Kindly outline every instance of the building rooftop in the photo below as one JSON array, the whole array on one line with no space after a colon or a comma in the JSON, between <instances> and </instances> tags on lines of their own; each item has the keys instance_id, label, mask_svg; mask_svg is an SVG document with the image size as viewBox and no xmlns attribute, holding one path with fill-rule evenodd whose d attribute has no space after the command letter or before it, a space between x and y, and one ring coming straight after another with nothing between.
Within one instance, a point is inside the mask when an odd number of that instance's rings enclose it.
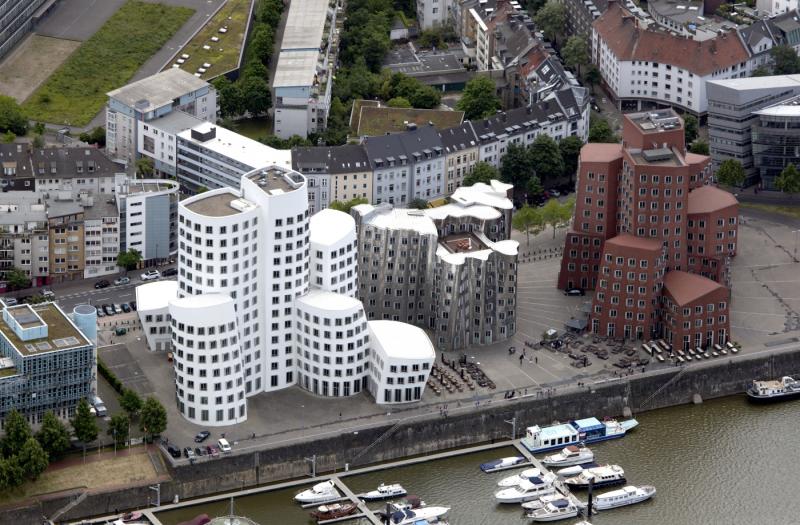
<instances>
[{"instance_id":1,"label":"building rooftop","mask_svg":"<svg viewBox=\"0 0 800 525\"><path fill-rule=\"evenodd\" d=\"M178 296L178 282L175 280L163 280L148 282L140 285L135 288L137 305L137 310L143 313L155 310L162 310L168 307L170 301L174 299Z\"/></svg>"},{"instance_id":2,"label":"building rooftop","mask_svg":"<svg viewBox=\"0 0 800 525\"><path fill-rule=\"evenodd\" d=\"M513 189L513 185L509 184L494 179L488 184L480 182L470 186L460 186L450 197L451 203L463 206L471 206L477 204L489 206L493 208L509 210L513 209L513 204L508 195L509 191Z\"/></svg>"},{"instance_id":3,"label":"building rooftop","mask_svg":"<svg viewBox=\"0 0 800 525\"><path fill-rule=\"evenodd\" d=\"M319 245L328 246L337 244L342 240L348 237L355 239L355 234L356 226L354 218L349 214L329 208L325 208L311 216L309 228L310 230L309 239L311 243Z\"/></svg>"},{"instance_id":4,"label":"building rooftop","mask_svg":"<svg viewBox=\"0 0 800 525\"><path fill-rule=\"evenodd\" d=\"M279 52L278 60L272 85L272 88L313 86L317 73L317 64L320 54L318 50L292 50Z\"/></svg>"},{"instance_id":5,"label":"building rooftop","mask_svg":"<svg viewBox=\"0 0 800 525\"><path fill-rule=\"evenodd\" d=\"M296 299L298 302L307 305L311 307L328 311L346 311L363 308L360 300L349 296L317 289L312 289L309 293Z\"/></svg>"},{"instance_id":6,"label":"building rooftop","mask_svg":"<svg viewBox=\"0 0 800 525\"><path fill-rule=\"evenodd\" d=\"M664 280L664 289L669 293L679 306L684 306L690 304L719 289L725 289L724 286L712 280L702 276L682 271L673 270L666 273Z\"/></svg>"},{"instance_id":7,"label":"building rooftop","mask_svg":"<svg viewBox=\"0 0 800 525\"><path fill-rule=\"evenodd\" d=\"M713 186L705 185L690 191L688 197L688 208L687 213L692 214L709 213L738 205L738 200L729 192Z\"/></svg>"},{"instance_id":8,"label":"building rooftop","mask_svg":"<svg viewBox=\"0 0 800 525\"><path fill-rule=\"evenodd\" d=\"M438 130L461 125L465 113L461 111L426 109L381 107L361 105L354 105L354 112L358 107L358 115L354 114L352 120L352 128L359 137L383 135L387 133L398 133L407 131L409 124L413 124L420 128L432 123Z\"/></svg>"},{"instance_id":9,"label":"building rooftop","mask_svg":"<svg viewBox=\"0 0 800 525\"><path fill-rule=\"evenodd\" d=\"M43 178L109 177L125 172L125 168L106 157L102 151L92 147L85 148L49 148L32 150L31 157L36 176Z\"/></svg>"},{"instance_id":10,"label":"building rooftop","mask_svg":"<svg viewBox=\"0 0 800 525\"><path fill-rule=\"evenodd\" d=\"M177 192L179 189L179 184L178 182L165 179L128 179L126 185L122 187L122 193L134 194L145 193L151 193L167 191L173 191Z\"/></svg>"},{"instance_id":11,"label":"building rooftop","mask_svg":"<svg viewBox=\"0 0 800 525\"><path fill-rule=\"evenodd\" d=\"M188 295L184 297L170 300L170 304L182 309L196 309L201 310L205 308L222 305L228 303L233 303L233 299L228 294L212 293L203 293L205 294L192 295Z\"/></svg>"},{"instance_id":12,"label":"building rooftop","mask_svg":"<svg viewBox=\"0 0 800 525\"><path fill-rule=\"evenodd\" d=\"M370 170L368 158L362 145L347 144L341 146L297 147L292 150L292 159L293 169L304 174L312 174L316 173L327 174L335 174L361 172Z\"/></svg>"},{"instance_id":13,"label":"building rooftop","mask_svg":"<svg viewBox=\"0 0 800 525\"><path fill-rule=\"evenodd\" d=\"M587 143L581 148L580 155L580 162L595 162L608 163L622 158L623 153L622 144L616 143Z\"/></svg>"},{"instance_id":14,"label":"building rooftop","mask_svg":"<svg viewBox=\"0 0 800 525\"><path fill-rule=\"evenodd\" d=\"M212 217L223 217L237 214L256 205L244 199L237 193L230 188L224 188L211 192L204 193L186 200L182 204L189 210L197 214Z\"/></svg>"},{"instance_id":15,"label":"building rooftop","mask_svg":"<svg viewBox=\"0 0 800 525\"><path fill-rule=\"evenodd\" d=\"M465 68L458 56L452 53L436 53L434 54L421 54L415 55L411 61L400 63L391 63L386 65L394 72L403 73L410 76L421 76L465 71Z\"/></svg>"},{"instance_id":16,"label":"building rooftop","mask_svg":"<svg viewBox=\"0 0 800 525\"><path fill-rule=\"evenodd\" d=\"M682 159L671 148L653 148L655 149L637 150L629 150L629 154L636 164L640 164L664 166L679 166L683 165Z\"/></svg>"},{"instance_id":17,"label":"building rooftop","mask_svg":"<svg viewBox=\"0 0 800 525\"><path fill-rule=\"evenodd\" d=\"M412 359L416 360L427 359L435 359L435 351L429 338L423 330L415 326L397 321L380 320L368 322L370 333L370 340L377 350L390 359Z\"/></svg>"},{"instance_id":18,"label":"building rooftop","mask_svg":"<svg viewBox=\"0 0 800 525\"><path fill-rule=\"evenodd\" d=\"M211 123L205 122L196 126L178 133L179 138L199 145L223 157L229 158L255 169L260 166L277 165L282 167L291 168L291 150L281 150L273 148L244 136Z\"/></svg>"},{"instance_id":19,"label":"building rooftop","mask_svg":"<svg viewBox=\"0 0 800 525\"><path fill-rule=\"evenodd\" d=\"M280 46L280 50L319 50L322 45L323 34L327 16L329 0L293 0L289 6L284 33Z\"/></svg>"},{"instance_id":20,"label":"building rooftop","mask_svg":"<svg viewBox=\"0 0 800 525\"><path fill-rule=\"evenodd\" d=\"M19 338L12 328L4 322L0 322L0 333L23 356L35 355L47 352L67 350L92 344L69 319L55 303L43 303L34 306L20 305L33 310L38 318L37 323L43 321L47 326L47 336L25 341ZM18 309L22 315L24 311L18 307L10 307L8 312L15 316L14 309ZM18 318L18 322L23 323Z\"/></svg>"},{"instance_id":21,"label":"building rooftop","mask_svg":"<svg viewBox=\"0 0 800 525\"><path fill-rule=\"evenodd\" d=\"M107 93L108 96L130 107L135 107L139 112L146 113L167 105L172 105L174 100L186 94L208 87L208 83L179 68L171 68L164 71L132 83Z\"/></svg>"},{"instance_id":22,"label":"building rooftop","mask_svg":"<svg viewBox=\"0 0 800 525\"><path fill-rule=\"evenodd\" d=\"M364 223L380 228L391 230L412 230L424 235L429 235L438 236L438 231L433 221L427 216L425 211L412 209L394 208L391 205L383 204L377 207L369 204L361 204L352 208L363 217Z\"/></svg>"},{"instance_id":23,"label":"building rooftop","mask_svg":"<svg viewBox=\"0 0 800 525\"><path fill-rule=\"evenodd\" d=\"M800 96L795 96L754 112L756 114L765 116L795 118L800 117Z\"/></svg>"},{"instance_id":24,"label":"building rooftop","mask_svg":"<svg viewBox=\"0 0 800 525\"><path fill-rule=\"evenodd\" d=\"M646 250L653 251L661 251L662 245L661 241L655 239L635 236L627 233L623 233L608 240L604 243L607 245Z\"/></svg>"},{"instance_id":25,"label":"building rooftop","mask_svg":"<svg viewBox=\"0 0 800 525\"><path fill-rule=\"evenodd\" d=\"M27 145L18 143L16 144L0 144L0 166L5 177L12 175L19 178L31 177L34 175L32 165L30 158L30 152Z\"/></svg>"},{"instance_id":26,"label":"building rooftop","mask_svg":"<svg viewBox=\"0 0 800 525\"><path fill-rule=\"evenodd\" d=\"M306 182L305 177L296 171L277 166L271 166L251 171L243 176L255 184L268 195L273 196L291 192L296 190L304 186Z\"/></svg>"},{"instance_id":27,"label":"building rooftop","mask_svg":"<svg viewBox=\"0 0 800 525\"><path fill-rule=\"evenodd\" d=\"M37 222L45 223L47 220L46 206L40 195L35 193L26 191L13 191L11 192L0 193L0 225L6 225Z\"/></svg>"},{"instance_id":28,"label":"building rooftop","mask_svg":"<svg viewBox=\"0 0 800 525\"><path fill-rule=\"evenodd\" d=\"M651 111L625 114L625 118L631 120L644 134L657 133L670 130L682 129L684 123L673 109L669 108Z\"/></svg>"},{"instance_id":29,"label":"building rooftop","mask_svg":"<svg viewBox=\"0 0 800 525\"><path fill-rule=\"evenodd\" d=\"M749 91L759 91L787 87L796 87L800 86L800 74L795 74L791 75L778 75L758 77L747 77L731 79L711 80L707 81L707 85L723 88L726 88L735 92L745 93Z\"/></svg>"},{"instance_id":30,"label":"building rooftop","mask_svg":"<svg viewBox=\"0 0 800 525\"><path fill-rule=\"evenodd\" d=\"M158 128L170 134L174 135L203 123L204 120L179 110L174 110L164 116L148 121L147 124Z\"/></svg>"},{"instance_id":31,"label":"building rooftop","mask_svg":"<svg viewBox=\"0 0 800 525\"><path fill-rule=\"evenodd\" d=\"M455 233L439 239L440 245L452 253L468 253L480 251L488 248L484 242L476 236L471 233Z\"/></svg>"},{"instance_id":32,"label":"building rooftop","mask_svg":"<svg viewBox=\"0 0 800 525\"><path fill-rule=\"evenodd\" d=\"M446 153L452 153L475 147L478 145L477 137L475 133L471 122L467 121L457 126L447 128L440 131L439 135Z\"/></svg>"},{"instance_id":33,"label":"building rooftop","mask_svg":"<svg viewBox=\"0 0 800 525\"><path fill-rule=\"evenodd\" d=\"M83 207L84 215L84 219L89 220L95 220L113 217L119 217L119 213L114 194L93 194L92 205Z\"/></svg>"}]
</instances>

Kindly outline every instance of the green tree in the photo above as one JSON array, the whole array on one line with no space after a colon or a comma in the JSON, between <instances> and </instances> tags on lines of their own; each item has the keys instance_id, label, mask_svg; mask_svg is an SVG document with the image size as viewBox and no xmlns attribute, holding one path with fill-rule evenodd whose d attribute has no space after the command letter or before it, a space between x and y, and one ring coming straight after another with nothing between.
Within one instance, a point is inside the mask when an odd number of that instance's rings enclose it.
<instances>
[{"instance_id":1,"label":"green tree","mask_svg":"<svg viewBox=\"0 0 800 525\"><path fill-rule=\"evenodd\" d=\"M246 110L253 116L259 116L266 113L271 108L271 96L268 84L264 77L248 76L241 82L241 91Z\"/></svg>"},{"instance_id":2,"label":"green tree","mask_svg":"<svg viewBox=\"0 0 800 525\"><path fill-rule=\"evenodd\" d=\"M614 143L618 142L618 137L613 132L607 120L600 116L593 113L590 118L589 142L602 143Z\"/></svg>"},{"instance_id":3,"label":"green tree","mask_svg":"<svg viewBox=\"0 0 800 525\"><path fill-rule=\"evenodd\" d=\"M558 144L564 167L564 173L569 179L572 182L577 171L581 148L583 147L583 142L578 136L570 136L562 139Z\"/></svg>"},{"instance_id":4,"label":"green tree","mask_svg":"<svg viewBox=\"0 0 800 525\"><path fill-rule=\"evenodd\" d=\"M36 439L29 437L18 452L17 457L20 466L25 473L28 479L35 480L45 471L49 463L49 458L47 453Z\"/></svg>"},{"instance_id":5,"label":"green tree","mask_svg":"<svg viewBox=\"0 0 800 525\"><path fill-rule=\"evenodd\" d=\"M28 128L28 121L21 107L11 96L0 95L0 132L4 133L9 131L18 136L26 135Z\"/></svg>"},{"instance_id":6,"label":"green tree","mask_svg":"<svg viewBox=\"0 0 800 525\"><path fill-rule=\"evenodd\" d=\"M70 441L69 432L65 425L54 415L52 411L47 411L44 416L40 430L36 433L36 438L47 453L51 459L60 457L70 446Z\"/></svg>"},{"instance_id":7,"label":"green tree","mask_svg":"<svg viewBox=\"0 0 800 525\"><path fill-rule=\"evenodd\" d=\"M530 16L534 16L545 4L545 0L528 0L525 6L527 11Z\"/></svg>"},{"instance_id":8,"label":"green tree","mask_svg":"<svg viewBox=\"0 0 800 525\"><path fill-rule=\"evenodd\" d=\"M36 149L40 149L44 147L45 145L45 141L43 136L39 134L35 135L32 141L32 147Z\"/></svg>"},{"instance_id":9,"label":"green tree","mask_svg":"<svg viewBox=\"0 0 800 525\"><path fill-rule=\"evenodd\" d=\"M581 76L581 67L589 64L588 39L580 35L570 36L561 50L561 55L564 60L566 65L575 68L578 76Z\"/></svg>"},{"instance_id":10,"label":"green tree","mask_svg":"<svg viewBox=\"0 0 800 525\"><path fill-rule=\"evenodd\" d=\"M590 66L586 71L584 77L585 83L589 84L592 94L594 94L594 87L602 82L602 76L598 68L594 66Z\"/></svg>"},{"instance_id":11,"label":"green tree","mask_svg":"<svg viewBox=\"0 0 800 525\"><path fill-rule=\"evenodd\" d=\"M780 174L775 180L775 187L781 191L790 195L800 193L800 173L794 164L789 164L782 170Z\"/></svg>"},{"instance_id":12,"label":"green tree","mask_svg":"<svg viewBox=\"0 0 800 525\"><path fill-rule=\"evenodd\" d=\"M152 158L144 156L135 161L135 167L136 173L138 178L152 178L155 172L154 165Z\"/></svg>"},{"instance_id":13,"label":"green tree","mask_svg":"<svg viewBox=\"0 0 800 525\"><path fill-rule=\"evenodd\" d=\"M512 218L512 226L515 230L526 233L526 245L530 249L530 234L532 230L534 234L538 233L544 225L544 219L542 214L539 209L530 207L526 204L515 213Z\"/></svg>"},{"instance_id":14,"label":"green tree","mask_svg":"<svg viewBox=\"0 0 800 525\"><path fill-rule=\"evenodd\" d=\"M568 220L571 215L571 211L569 206L560 204L557 199L549 199L541 209L544 224L553 227L553 238L555 238L556 228L562 223Z\"/></svg>"},{"instance_id":15,"label":"green tree","mask_svg":"<svg viewBox=\"0 0 800 525\"><path fill-rule=\"evenodd\" d=\"M501 159L500 173L501 181L512 184L519 190L525 188L529 179L535 175L532 159L529 150L522 145L514 144L509 144L506 152Z\"/></svg>"},{"instance_id":16,"label":"green tree","mask_svg":"<svg viewBox=\"0 0 800 525\"><path fill-rule=\"evenodd\" d=\"M742 165L738 160L732 159L727 159L721 163L716 173L716 177L719 183L726 186L735 187L740 187L743 183L746 177L746 173Z\"/></svg>"},{"instance_id":17,"label":"green tree","mask_svg":"<svg viewBox=\"0 0 800 525\"><path fill-rule=\"evenodd\" d=\"M284 9L284 3L280 0L260 0L256 3L255 12L255 17L258 21L271 27L277 27L280 20L281 14Z\"/></svg>"},{"instance_id":18,"label":"green tree","mask_svg":"<svg viewBox=\"0 0 800 525\"><path fill-rule=\"evenodd\" d=\"M409 100L414 108L423 109L434 109L439 106L441 99L441 92L430 86L425 85L421 85L411 96Z\"/></svg>"},{"instance_id":19,"label":"green tree","mask_svg":"<svg viewBox=\"0 0 800 525\"><path fill-rule=\"evenodd\" d=\"M472 171L465 176L462 183L462 186L471 186L479 182L489 184L492 179L500 180L500 176L498 171L494 166L482 161L475 164Z\"/></svg>"},{"instance_id":20,"label":"green tree","mask_svg":"<svg viewBox=\"0 0 800 525\"><path fill-rule=\"evenodd\" d=\"M117 446L124 446L129 436L130 421L127 415L123 414L116 414L111 417L106 433L113 438Z\"/></svg>"},{"instance_id":21,"label":"green tree","mask_svg":"<svg viewBox=\"0 0 800 525\"><path fill-rule=\"evenodd\" d=\"M46 128L45 124L41 122L36 122L33 128L34 133L38 135L44 135Z\"/></svg>"},{"instance_id":22,"label":"green tree","mask_svg":"<svg viewBox=\"0 0 800 525\"><path fill-rule=\"evenodd\" d=\"M415 198L409 203L408 208L424 210L429 208L428 201L424 199L420 198Z\"/></svg>"},{"instance_id":23,"label":"green tree","mask_svg":"<svg viewBox=\"0 0 800 525\"><path fill-rule=\"evenodd\" d=\"M692 153L703 155L709 155L709 146L707 142L702 140L697 140L690 145L689 150Z\"/></svg>"},{"instance_id":24,"label":"green tree","mask_svg":"<svg viewBox=\"0 0 800 525\"><path fill-rule=\"evenodd\" d=\"M203 185L201 185L196 189L195 194L199 194L198 195L206 192L209 191L209 188Z\"/></svg>"},{"instance_id":25,"label":"green tree","mask_svg":"<svg viewBox=\"0 0 800 525\"><path fill-rule=\"evenodd\" d=\"M555 181L564 173L564 165L558 143L551 137L545 134L541 134L536 137L530 149L530 157L536 175L540 181L547 184Z\"/></svg>"},{"instance_id":26,"label":"green tree","mask_svg":"<svg viewBox=\"0 0 800 525\"><path fill-rule=\"evenodd\" d=\"M528 179L526 186L527 197L528 201L539 198L538 197L545 191L540 181L539 177L534 175Z\"/></svg>"},{"instance_id":27,"label":"green tree","mask_svg":"<svg viewBox=\"0 0 800 525\"><path fill-rule=\"evenodd\" d=\"M6 132L2 134L2 140L1 138L2 143L9 144L14 143L17 137L15 133L11 131Z\"/></svg>"},{"instance_id":28,"label":"green tree","mask_svg":"<svg viewBox=\"0 0 800 525\"><path fill-rule=\"evenodd\" d=\"M550 40L558 47L558 37L565 31L566 17L566 10L564 6L556 0L548 0L546 4L538 11L534 17L534 21L537 27L542 30L546 38Z\"/></svg>"},{"instance_id":29,"label":"green tree","mask_svg":"<svg viewBox=\"0 0 800 525\"><path fill-rule=\"evenodd\" d=\"M771 70L770 70L769 66L765 65L761 65L756 68L753 72L751 76L756 77L771 76L772 74Z\"/></svg>"},{"instance_id":30,"label":"green tree","mask_svg":"<svg viewBox=\"0 0 800 525\"><path fill-rule=\"evenodd\" d=\"M88 403L85 399L81 399L76 409L75 415L71 423L75 437L82 443L84 452L88 444L97 439L99 429L97 424L96 417L92 414Z\"/></svg>"},{"instance_id":31,"label":"green tree","mask_svg":"<svg viewBox=\"0 0 800 525\"><path fill-rule=\"evenodd\" d=\"M21 466L17 456L16 455L6 458L0 458L0 488L13 488L22 484L25 480L25 472Z\"/></svg>"},{"instance_id":32,"label":"green tree","mask_svg":"<svg viewBox=\"0 0 800 525\"><path fill-rule=\"evenodd\" d=\"M142 260L142 256L140 252L133 248L131 248L124 252L120 252L117 257L116 265L123 268L127 271L135 269Z\"/></svg>"},{"instance_id":33,"label":"green tree","mask_svg":"<svg viewBox=\"0 0 800 525\"><path fill-rule=\"evenodd\" d=\"M142 407L142 400L135 391L125 388L121 396L119 402L121 407L128 415L132 419L138 415Z\"/></svg>"},{"instance_id":34,"label":"green tree","mask_svg":"<svg viewBox=\"0 0 800 525\"><path fill-rule=\"evenodd\" d=\"M9 287L16 290L30 287L31 283L31 279L24 270L14 267L5 272L5 279Z\"/></svg>"},{"instance_id":35,"label":"green tree","mask_svg":"<svg viewBox=\"0 0 800 525\"><path fill-rule=\"evenodd\" d=\"M692 115L688 114L684 116L684 121L685 143L690 144L696 140L698 136L698 122L697 118Z\"/></svg>"},{"instance_id":36,"label":"green tree","mask_svg":"<svg viewBox=\"0 0 800 525\"><path fill-rule=\"evenodd\" d=\"M232 82L222 74L212 82L217 91L218 101L220 108L220 113L222 117L234 117L245 113L245 105L241 90L238 84Z\"/></svg>"},{"instance_id":37,"label":"green tree","mask_svg":"<svg viewBox=\"0 0 800 525\"><path fill-rule=\"evenodd\" d=\"M140 431L147 433L152 440L153 436L159 435L166 430L167 424L167 414L165 409L161 403L154 397L148 397L143 404L140 415Z\"/></svg>"},{"instance_id":38,"label":"green tree","mask_svg":"<svg viewBox=\"0 0 800 525\"><path fill-rule=\"evenodd\" d=\"M355 198L345 202L337 201L333 201L329 206L329 208L335 210L344 212L349 214L351 209L355 206L362 204L367 204L369 201L365 198Z\"/></svg>"},{"instance_id":39,"label":"green tree","mask_svg":"<svg viewBox=\"0 0 800 525\"><path fill-rule=\"evenodd\" d=\"M773 62L772 74L776 75L783 75L800 73L800 57L794 49L788 45L783 44L775 46L770 49L770 52Z\"/></svg>"},{"instance_id":40,"label":"green tree","mask_svg":"<svg viewBox=\"0 0 800 525\"><path fill-rule=\"evenodd\" d=\"M478 120L489 116L495 113L501 106L501 102L499 98L496 94L496 88L493 80L487 76L479 75L470 80L466 85L461 98L456 105L456 109L466 112L464 118L468 120Z\"/></svg>"},{"instance_id":41,"label":"green tree","mask_svg":"<svg viewBox=\"0 0 800 525\"><path fill-rule=\"evenodd\" d=\"M12 409L6 417L4 425L5 435L2 440L2 449L3 453L6 457L17 454L28 439L32 437L32 431L29 423L16 409Z\"/></svg>"},{"instance_id":42,"label":"green tree","mask_svg":"<svg viewBox=\"0 0 800 525\"><path fill-rule=\"evenodd\" d=\"M388 100L387 105L388 107L399 108L412 108L411 104L409 100L403 97L395 97Z\"/></svg>"},{"instance_id":43,"label":"green tree","mask_svg":"<svg viewBox=\"0 0 800 525\"><path fill-rule=\"evenodd\" d=\"M248 44L248 52L251 60L257 60L267 66L273 51L274 33L271 27L266 24L256 24L251 34L250 40Z\"/></svg>"}]
</instances>

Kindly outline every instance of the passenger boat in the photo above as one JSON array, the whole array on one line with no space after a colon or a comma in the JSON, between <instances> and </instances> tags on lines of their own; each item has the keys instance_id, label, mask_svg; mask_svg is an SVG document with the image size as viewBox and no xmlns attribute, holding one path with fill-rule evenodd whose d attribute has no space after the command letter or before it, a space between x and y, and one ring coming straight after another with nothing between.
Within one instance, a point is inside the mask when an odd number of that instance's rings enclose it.
<instances>
[{"instance_id":1,"label":"passenger boat","mask_svg":"<svg viewBox=\"0 0 800 525\"><path fill-rule=\"evenodd\" d=\"M498 483L498 487L512 487L518 485L524 480L541 476L541 471L537 468L530 468L524 470L518 474L501 479Z\"/></svg>"},{"instance_id":2,"label":"passenger boat","mask_svg":"<svg viewBox=\"0 0 800 525\"><path fill-rule=\"evenodd\" d=\"M590 481L594 488L623 484L626 482L624 471L619 465L607 465L584 470L576 476L565 479L564 483L569 487L575 489L579 489L588 488Z\"/></svg>"},{"instance_id":3,"label":"passenger boat","mask_svg":"<svg viewBox=\"0 0 800 525\"><path fill-rule=\"evenodd\" d=\"M580 509L567 498L562 498L557 500L549 502L543 507L534 511L527 513L527 517L531 519L535 522L543 522L558 521L564 519L575 517L579 514Z\"/></svg>"},{"instance_id":4,"label":"passenger boat","mask_svg":"<svg viewBox=\"0 0 800 525\"><path fill-rule=\"evenodd\" d=\"M576 445L582 442L588 444L623 437L630 430L637 426L638 422L634 419L619 421L611 419L602 422L593 417L547 427L533 426L527 428L526 437L522 439L523 445L533 453L538 453L559 450L568 445Z\"/></svg>"},{"instance_id":5,"label":"passenger boat","mask_svg":"<svg viewBox=\"0 0 800 525\"><path fill-rule=\"evenodd\" d=\"M498 503L520 503L532 500L544 495L552 494L556 491L553 483L556 479L555 475L551 473L547 473L544 477L535 477L522 481L518 486L502 489L495 493L495 498Z\"/></svg>"},{"instance_id":6,"label":"passenger boat","mask_svg":"<svg viewBox=\"0 0 800 525\"><path fill-rule=\"evenodd\" d=\"M314 518L319 521L341 518L355 513L358 509L357 505L350 503L335 503L331 504L319 506L316 511L313 511L309 514Z\"/></svg>"},{"instance_id":7,"label":"passenger boat","mask_svg":"<svg viewBox=\"0 0 800 525\"><path fill-rule=\"evenodd\" d=\"M527 461L524 457L520 456L514 457L507 457L487 462L480 465L480 469L485 473L489 473L507 469L526 463Z\"/></svg>"},{"instance_id":8,"label":"passenger boat","mask_svg":"<svg viewBox=\"0 0 800 525\"><path fill-rule=\"evenodd\" d=\"M748 396L752 401L761 402L766 402L791 399L800 396L800 381L788 376L784 376L780 380L762 381L753 381L746 392Z\"/></svg>"},{"instance_id":9,"label":"passenger boat","mask_svg":"<svg viewBox=\"0 0 800 525\"><path fill-rule=\"evenodd\" d=\"M330 480L316 484L311 488L295 495L294 500L302 504L315 503L320 503L333 500L341 497L333 481Z\"/></svg>"},{"instance_id":10,"label":"passenger boat","mask_svg":"<svg viewBox=\"0 0 800 525\"><path fill-rule=\"evenodd\" d=\"M626 486L620 489L611 491L598 495L595 499L594 505L597 510L605 510L638 503L645 501L651 498L655 495L656 491L655 487L647 485L641 486Z\"/></svg>"},{"instance_id":11,"label":"passenger boat","mask_svg":"<svg viewBox=\"0 0 800 525\"><path fill-rule=\"evenodd\" d=\"M545 456L542 461L544 465L552 467L564 467L594 461L594 454L589 448L582 446L569 445L556 454Z\"/></svg>"},{"instance_id":12,"label":"passenger boat","mask_svg":"<svg viewBox=\"0 0 800 525\"><path fill-rule=\"evenodd\" d=\"M374 490L358 495L358 497L366 501L376 501L390 498L399 497L407 495L407 491L399 484L384 484L382 483Z\"/></svg>"},{"instance_id":13,"label":"passenger boat","mask_svg":"<svg viewBox=\"0 0 800 525\"><path fill-rule=\"evenodd\" d=\"M586 469L593 468L600 466L598 463L592 462L577 465L563 468L556 471L556 473L559 477L563 477L563 478L576 476Z\"/></svg>"}]
</instances>

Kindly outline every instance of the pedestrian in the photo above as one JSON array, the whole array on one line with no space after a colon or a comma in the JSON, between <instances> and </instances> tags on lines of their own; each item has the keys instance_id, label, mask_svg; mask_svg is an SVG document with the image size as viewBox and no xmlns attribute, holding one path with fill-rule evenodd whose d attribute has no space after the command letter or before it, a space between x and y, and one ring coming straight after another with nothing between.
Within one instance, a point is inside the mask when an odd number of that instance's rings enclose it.
<instances>
[{"instance_id":1,"label":"pedestrian","mask_svg":"<svg viewBox=\"0 0 800 525\"><path fill-rule=\"evenodd\" d=\"M536 356L534 357L535 363L536 364L538 364L538 356Z\"/></svg>"},{"instance_id":2,"label":"pedestrian","mask_svg":"<svg viewBox=\"0 0 800 525\"><path fill-rule=\"evenodd\" d=\"M522 364L524 357L523 355L520 355L519 362L520 360L520 366L522 366Z\"/></svg>"}]
</instances>

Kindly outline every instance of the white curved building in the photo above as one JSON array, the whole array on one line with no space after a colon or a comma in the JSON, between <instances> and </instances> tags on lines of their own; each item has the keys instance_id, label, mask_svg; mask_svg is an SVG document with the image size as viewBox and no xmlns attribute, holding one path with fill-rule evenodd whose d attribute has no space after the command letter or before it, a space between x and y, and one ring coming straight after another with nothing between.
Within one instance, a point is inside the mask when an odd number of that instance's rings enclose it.
<instances>
[{"instance_id":1,"label":"white curved building","mask_svg":"<svg viewBox=\"0 0 800 525\"><path fill-rule=\"evenodd\" d=\"M178 296L178 283L173 280L159 280L145 283L136 287L137 314L147 341L148 347L151 351L165 351L171 349L171 329L169 311L169 303Z\"/></svg>"},{"instance_id":2,"label":"white curved building","mask_svg":"<svg viewBox=\"0 0 800 525\"><path fill-rule=\"evenodd\" d=\"M354 297L357 290L357 245L356 224L352 216L343 212L325 208L311 217L310 248L311 279L312 285L321 289Z\"/></svg>"},{"instance_id":3,"label":"white curved building","mask_svg":"<svg viewBox=\"0 0 800 525\"><path fill-rule=\"evenodd\" d=\"M234 300L228 295L209 293L195 296L187 296L170 302L172 337L174 349L174 365L178 406L181 414L191 422L207 426L224 426L246 421L247 410L242 372L242 359L239 340L239 330Z\"/></svg>"},{"instance_id":4,"label":"white curved building","mask_svg":"<svg viewBox=\"0 0 800 525\"><path fill-rule=\"evenodd\" d=\"M351 396L366 388L370 340L365 315L361 301L346 295L320 290L314 290L296 301L297 315L295 326L298 354L298 370L300 386L318 395L334 397Z\"/></svg>"},{"instance_id":5,"label":"white curved building","mask_svg":"<svg viewBox=\"0 0 800 525\"><path fill-rule=\"evenodd\" d=\"M435 361L434 347L426 333L418 327L405 323L394 321L369 321L368 324L372 350L368 387L378 404L389 404L419 401L422 397L430 371Z\"/></svg>"}]
</instances>

